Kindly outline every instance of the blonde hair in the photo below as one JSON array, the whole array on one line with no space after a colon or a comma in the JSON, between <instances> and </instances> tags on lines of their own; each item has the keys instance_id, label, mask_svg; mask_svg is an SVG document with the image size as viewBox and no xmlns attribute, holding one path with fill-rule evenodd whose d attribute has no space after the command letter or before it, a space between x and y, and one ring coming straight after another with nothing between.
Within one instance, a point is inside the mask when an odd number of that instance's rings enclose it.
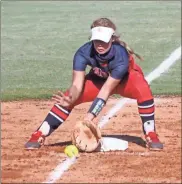
<instances>
[{"instance_id":1,"label":"blonde hair","mask_svg":"<svg viewBox=\"0 0 182 184\"><path fill-rule=\"evenodd\" d=\"M110 19L106 18L98 18L100 19L96 19L91 25L91 29L95 27L101 26L106 27L112 28L115 32L116 30L116 26ZM128 53L133 55L134 54L138 59L143 60L143 56L142 58L139 54L135 53L133 49L128 46L125 42L120 40L120 36L115 33L114 33L112 37L113 42L118 43L124 47L125 47L128 52Z\"/></svg>"}]
</instances>

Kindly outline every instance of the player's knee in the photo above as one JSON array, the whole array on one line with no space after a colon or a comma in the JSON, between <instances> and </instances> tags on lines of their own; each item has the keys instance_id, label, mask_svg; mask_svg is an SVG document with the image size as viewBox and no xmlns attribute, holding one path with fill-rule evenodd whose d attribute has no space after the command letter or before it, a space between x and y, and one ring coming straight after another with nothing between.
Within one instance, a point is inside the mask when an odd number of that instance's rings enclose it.
<instances>
[{"instance_id":1,"label":"player's knee","mask_svg":"<svg viewBox=\"0 0 182 184\"><path fill-rule=\"evenodd\" d=\"M136 98L137 102L141 103L145 101L147 101L153 99L152 91L151 90L149 86L147 85L144 87L139 88L141 89L136 90Z\"/></svg>"}]
</instances>

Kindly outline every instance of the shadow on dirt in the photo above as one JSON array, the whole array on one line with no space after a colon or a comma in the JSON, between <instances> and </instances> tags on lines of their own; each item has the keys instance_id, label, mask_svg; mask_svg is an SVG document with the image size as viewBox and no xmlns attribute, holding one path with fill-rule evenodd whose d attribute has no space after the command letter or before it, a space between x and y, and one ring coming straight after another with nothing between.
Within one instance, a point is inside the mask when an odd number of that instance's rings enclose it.
<instances>
[{"instance_id":1,"label":"shadow on dirt","mask_svg":"<svg viewBox=\"0 0 182 184\"><path fill-rule=\"evenodd\" d=\"M51 147L56 146L66 146L72 144L72 142L70 141L66 141L64 142L60 142L52 144L47 145L43 145L49 147L49 146L53 146Z\"/></svg>"},{"instance_id":2,"label":"shadow on dirt","mask_svg":"<svg viewBox=\"0 0 182 184\"><path fill-rule=\"evenodd\" d=\"M140 137L135 136L123 135L103 135L103 137L110 137L119 139L134 143L145 148L146 148L146 142Z\"/></svg>"},{"instance_id":3,"label":"shadow on dirt","mask_svg":"<svg viewBox=\"0 0 182 184\"><path fill-rule=\"evenodd\" d=\"M146 142L140 137L135 136L123 135L103 135L103 137L108 137L115 138L123 140L134 143L145 148L146 148ZM47 145L43 145L48 147L59 146L66 146L72 144L72 142L70 141L66 141L64 142L60 142L52 144Z\"/></svg>"}]
</instances>

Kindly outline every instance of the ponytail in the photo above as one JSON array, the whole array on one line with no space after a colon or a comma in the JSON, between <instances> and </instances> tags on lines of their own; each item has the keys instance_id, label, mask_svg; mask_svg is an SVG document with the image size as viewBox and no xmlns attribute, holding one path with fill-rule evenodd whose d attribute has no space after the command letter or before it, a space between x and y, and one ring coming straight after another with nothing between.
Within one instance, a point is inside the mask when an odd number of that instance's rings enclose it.
<instances>
[{"instance_id":1,"label":"ponytail","mask_svg":"<svg viewBox=\"0 0 182 184\"><path fill-rule=\"evenodd\" d=\"M139 59L142 61L144 60L142 56L141 56L135 52L134 51L131 47L128 46L125 42L120 40L119 37L120 36L113 35L113 42L119 43L121 45L127 50L129 54L134 55Z\"/></svg>"}]
</instances>

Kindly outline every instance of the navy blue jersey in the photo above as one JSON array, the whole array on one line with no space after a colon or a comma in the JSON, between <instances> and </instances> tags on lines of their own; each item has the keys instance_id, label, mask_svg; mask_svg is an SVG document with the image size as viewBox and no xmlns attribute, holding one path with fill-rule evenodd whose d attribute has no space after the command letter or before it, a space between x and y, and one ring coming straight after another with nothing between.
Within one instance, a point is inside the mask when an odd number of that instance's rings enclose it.
<instances>
[{"instance_id":1,"label":"navy blue jersey","mask_svg":"<svg viewBox=\"0 0 182 184\"><path fill-rule=\"evenodd\" d=\"M113 43L110 50L105 54L101 55L98 54L95 50L92 42L87 42L87 43L80 47L77 51L74 56L73 65L73 70L78 71L85 71L85 70L87 66L88 65L92 67L91 72L102 78L107 78L110 74L113 78L122 80L121 79L128 73L129 61L129 56L127 51L124 47L117 43Z\"/></svg>"}]
</instances>

